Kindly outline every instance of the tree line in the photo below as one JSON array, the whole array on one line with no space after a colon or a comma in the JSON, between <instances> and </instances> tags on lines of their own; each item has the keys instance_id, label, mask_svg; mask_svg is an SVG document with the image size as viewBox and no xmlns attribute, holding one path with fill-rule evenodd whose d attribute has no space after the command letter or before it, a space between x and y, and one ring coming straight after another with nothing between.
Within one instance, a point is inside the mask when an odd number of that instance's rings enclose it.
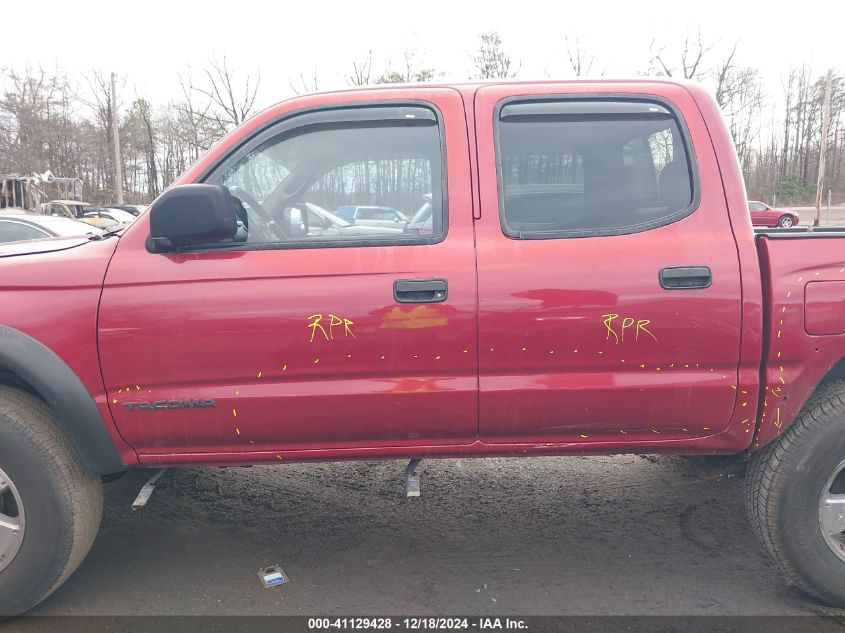
<instances>
[{"instance_id":1,"label":"tree line","mask_svg":"<svg viewBox=\"0 0 845 633\"><path fill-rule=\"evenodd\" d=\"M49 170L57 176L73 176L82 179L84 199L103 204L114 200L113 181L115 166L111 155L114 108L118 110L124 197L131 202L149 202L220 138L255 113L262 85L260 72L237 72L222 58L212 58L202 71L179 73L180 96L167 103L156 103L127 89L128 78L123 77L116 104L111 97L109 77L97 72L73 76L58 69L48 70L41 67L3 68L0 80L0 174L28 175ZM779 90L767 92L760 70L742 63L738 44L718 54L715 41L707 41L699 30L691 30L679 42L650 42L647 67L639 74L682 78L705 84L712 90L731 131L750 198L783 204L813 204L818 172L825 79L804 63L783 70ZM407 50L398 64L375 70L372 51L351 62L343 78L349 86L436 81L448 74L425 64L416 50ZM833 189L835 202L845 201L845 79L841 68L834 67L824 189ZM476 48L466 55L473 79L519 78L523 64L495 31L479 35ZM600 58L581 34L564 36L566 73L578 77L603 75ZM295 94L320 90L319 69L290 78L289 87Z\"/></svg>"}]
</instances>

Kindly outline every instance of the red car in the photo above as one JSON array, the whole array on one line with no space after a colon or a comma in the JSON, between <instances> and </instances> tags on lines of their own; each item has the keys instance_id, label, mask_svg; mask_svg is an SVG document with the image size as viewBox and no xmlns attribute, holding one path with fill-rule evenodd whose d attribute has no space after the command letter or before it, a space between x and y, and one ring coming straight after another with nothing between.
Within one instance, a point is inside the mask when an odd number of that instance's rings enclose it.
<instances>
[{"instance_id":1,"label":"red car","mask_svg":"<svg viewBox=\"0 0 845 633\"><path fill-rule=\"evenodd\" d=\"M690 83L644 80L377 87L303 96L269 108L236 129L196 162L131 225L95 236L0 244L0 615L25 611L56 589L80 563L95 539L102 509L102 481L131 468L232 466L407 458L406 491L415 493L413 470L419 458L612 454L616 453L729 454L749 462L746 501L753 528L787 578L828 605L845 605L845 232L753 231L735 149L713 96ZM409 217L424 206L425 231L327 225L306 212L315 206L333 214L343 206L390 207Z\"/></svg>"},{"instance_id":2,"label":"red car","mask_svg":"<svg viewBox=\"0 0 845 633\"><path fill-rule=\"evenodd\" d=\"M757 201L748 201L749 209L753 226L759 226L789 228L793 226L797 226L799 222L799 217L795 212L775 209L764 203Z\"/></svg>"}]
</instances>

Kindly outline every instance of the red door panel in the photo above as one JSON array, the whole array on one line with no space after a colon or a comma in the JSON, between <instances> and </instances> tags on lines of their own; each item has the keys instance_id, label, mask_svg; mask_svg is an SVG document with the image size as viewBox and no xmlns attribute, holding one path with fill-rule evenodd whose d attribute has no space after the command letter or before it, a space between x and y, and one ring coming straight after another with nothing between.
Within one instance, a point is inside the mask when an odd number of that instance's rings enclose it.
<instances>
[{"instance_id":1,"label":"red door panel","mask_svg":"<svg viewBox=\"0 0 845 633\"><path fill-rule=\"evenodd\" d=\"M631 441L700 438L726 429L735 405L746 406L736 391L741 325L739 264L716 161L705 127L691 98L681 87L668 88L661 96L673 102L680 111L694 113L685 120L694 145L701 194L698 210L673 224L626 235L553 239L520 239L504 235L500 221L494 136L495 106L512 92L512 88L484 87L477 93L476 106L482 217L477 223L480 330L480 438L487 443ZM659 281L660 270L676 266L708 266L713 274L710 288L664 290ZM524 86L524 94L548 94L548 86ZM577 84L572 91L594 92L590 84Z\"/></svg>"},{"instance_id":2,"label":"red door panel","mask_svg":"<svg viewBox=\"0 0 845 633\"><path fill-rule=\"evenodd\" d=\"M105 281L99 320L100 355L113 415L123 437L141 453L204 453L471 443L477 436L476 288L466 123L460 94L447 89L427 89L418 96L441 111L448 151L444 168L448 187L448 231L444 240L435 244L167 254L150 254L141 246L148 233L147 218L141 218L121 240ZM448 299L440 304L398 304L392 290L396 279L447 279ZM125 406L127 402L213 400L216 406L146 410ZM360 95L325 96L333 105Z\"/></svg>"}]
</instances>

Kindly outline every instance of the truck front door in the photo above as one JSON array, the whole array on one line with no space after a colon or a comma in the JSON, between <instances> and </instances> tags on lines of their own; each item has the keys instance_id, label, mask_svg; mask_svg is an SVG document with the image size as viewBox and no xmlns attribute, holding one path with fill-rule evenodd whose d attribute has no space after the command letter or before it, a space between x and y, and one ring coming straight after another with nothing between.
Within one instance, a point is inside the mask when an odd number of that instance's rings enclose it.
<instances>
[{"instance_id":1,"label":"truck front door","mask_svg":"<svg viewBox=\"0 0 845 633\"><path fill-rule=\"evenodd\" d=\"M405 92L408 103L397 103L395 91L361 104L359 94L340 95L306 110L284 111L205 175L204 182L224 184L243 203L242 229L233 241L205 245L175 254L152 254L143 248L149 222L143 217L122 238L106 277L99 319L100 355L112 413L124 438L143 455L223 453L251 462L283 451L471 443L477 436L476 286L466 121L461 96L452 89L429 89ZM396 228L358 226L333 216L339 206L384 205L411 215L430 197L435 205L433 230L427 233ZM333 219L310 227L311 217Z\"/></svg>"}]
</instances>

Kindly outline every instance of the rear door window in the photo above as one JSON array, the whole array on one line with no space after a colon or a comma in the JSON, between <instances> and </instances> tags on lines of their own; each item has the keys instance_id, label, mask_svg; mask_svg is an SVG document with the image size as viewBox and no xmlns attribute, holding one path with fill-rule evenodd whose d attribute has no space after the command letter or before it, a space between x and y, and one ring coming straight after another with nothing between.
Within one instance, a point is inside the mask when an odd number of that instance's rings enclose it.
<instances>
[{"instance_id":1,"label":"rear door window","mask_svg":"<svg viewBox=\"0 0 845 633\"><path fill-rule=\"evenodd\" d=\"M679 219L692 211L695 191L692 168L684 135L676 117L669 109L657 103L575 101L567 100L506 104L499 110L497 134L501 219L504 232L512 237L531 238L570 237L632 233L664 225Z\"/></svg>"}]
</instances>

